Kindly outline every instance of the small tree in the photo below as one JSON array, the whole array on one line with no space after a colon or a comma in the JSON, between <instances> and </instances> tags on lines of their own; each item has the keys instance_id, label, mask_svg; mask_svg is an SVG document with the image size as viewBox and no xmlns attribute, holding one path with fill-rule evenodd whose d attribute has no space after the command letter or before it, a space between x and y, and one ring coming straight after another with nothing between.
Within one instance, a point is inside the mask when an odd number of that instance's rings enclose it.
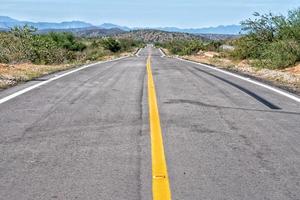
<instances>
[{"instance_id":1,"label":"small tree","mask_svg":"<svg viewBox=\"0 0 300 200\"><path fill-rule=\"evenodd\" d=\"M19 45L16 45L16 51L20 56L20 60L31 60L32 52L33 33L34 33L38 30L37 29L31 26L26 25L22 27L17 27L17 26L11 29L10 32L11 35L16 38L16 41L18 41Z\"/></svg>"},{"instance_id":2,"label":"small tree","mask_svg":"<svg viewBox=\"0 0 300 200\"><path fill-rule=\"evenodd\" d=\"M270 68L284 68L294 64L300 60L300 8L288 12L288 16L276 15L270 13L262 15L258 13L254 14L255 19L248 19L241 23L244 31L245 31L245 35L234 42L236 47L232 55L235 57L241 59L250 59L255 60L256 66Z\"/></svg>"},{"instance_id":3,"label":"small tree","mask_svg":"<svg viewBox=\"0 0 300 200\"><path fill-rule=\"evenodd\" d=\"M116 52L120 51L121 49L121 47L120 42L112 38L107 38L103 40L103 44L104 48L110 50L110 51L115 53Z\"/></svg>"}]
</instances>

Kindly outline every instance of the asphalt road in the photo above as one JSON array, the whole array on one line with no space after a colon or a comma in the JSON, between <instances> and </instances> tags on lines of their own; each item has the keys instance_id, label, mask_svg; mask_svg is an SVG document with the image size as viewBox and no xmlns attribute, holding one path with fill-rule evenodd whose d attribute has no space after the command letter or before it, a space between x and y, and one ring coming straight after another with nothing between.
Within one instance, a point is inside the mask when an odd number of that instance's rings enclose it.
<instances>
[{"instance_id":1,"label":"asphalt road","mask_svg":"<svg viewBox=\"0 0 300 200\"><path fill-rule=\"evenodd\" d=\"M209 200L238 200L242 199L255 200L268 199L273 200L300 199L300 103L273 91L206 67L172 58L162 57L158 49L148 47L140 51L139 55L93 66L60 78L0 104L0 200L62 199L121 200L152 199L151 146L149 127L146 61L151 54L153 78L155 83L171 191L172 199ZM55 74L0 92L0 99L38 83L51 79Z\"/></svg>"}]
</instances>

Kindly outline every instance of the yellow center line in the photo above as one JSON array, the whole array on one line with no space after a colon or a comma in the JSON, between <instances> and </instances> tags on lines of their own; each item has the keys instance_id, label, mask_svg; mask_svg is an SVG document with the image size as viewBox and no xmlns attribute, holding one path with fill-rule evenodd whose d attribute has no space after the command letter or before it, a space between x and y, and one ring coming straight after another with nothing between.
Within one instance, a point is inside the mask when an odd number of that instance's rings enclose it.
<instances>
[{"instance_id":1,"label":"yellow center line","mask_svg":"<svg viewBox=\"0 0 300 200\"><path fill-rule=\"evenodd\" d=\"M159 113L158 108L154 82L152 74L151 65L151 58L149 55L147 62L148 86L148 93L149 115L150 122L151 144L152 166L152 191L154 200L171 200L171 194L170 190L169 181L165 156L163 142L162 133L160 123Z\"/></svg>"}]
</instances>

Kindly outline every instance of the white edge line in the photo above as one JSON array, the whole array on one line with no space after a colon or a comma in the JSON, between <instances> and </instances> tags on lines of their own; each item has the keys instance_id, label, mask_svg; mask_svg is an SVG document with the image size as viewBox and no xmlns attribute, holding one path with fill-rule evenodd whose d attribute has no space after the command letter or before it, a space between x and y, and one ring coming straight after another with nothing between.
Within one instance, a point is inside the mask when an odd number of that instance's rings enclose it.
<instances>
[{"instance_id":1,"label":"white edge line","mask_svg":"<svg viewBox=\"0 0 300 200\"><path fill-rule=\"evenodd\" d=\"M193 61L187 60L180 58L177 57L176 59L178 59L182 61L188 62L202 66L207 67L205 68L214 69L212 70L218 71L223 73L243 80L251 83L265 88L277 93L293 100L299 103L300 103L300 98L297 97L293 95L283 91L270 86L253 80L249 78L244 77L230 72L220 69L216 68L212 66L200 63L195 62Z\"/></svg>"},{"instance_id":2,"label":"white edge line","mask_svg":"<svg viewBox=\"0 0 300 200\"><path fill-rule=\"evenodd\" d=\"M3 103L8 101L14 98L30 91L41 86L49 83L56 80L71 74L79 71L96 65L105 63L119 60L124 59L129 57L131 56L126 56L115 59L106 61L102 61L80 67L71 71L65 73L54 77L42 82L26 88L16 92L12 94L1 99L0 100L0 104L4 104Z\"/></svg>"},{"instance_id":3,"label":"white edge line","mask_svg":"<svg viewBox=\"0 0 300 200\"><path fill-rule=\"evenodd\" d=\"M162 56L162 58L166 56L166 55L162 50L160 47L159 50L162 55L161 58Z\"/></svg>"},{"instance_id":4,"label":"white edge line","mask_svg":"<svg viewBox=\"0 0 300 200\"><path fill-rule=\"evenodd\" d=\"M139 54L143 48L140 48L136 54L135 54L138 58L139 56Z\"/></svg>"}]
</instances>

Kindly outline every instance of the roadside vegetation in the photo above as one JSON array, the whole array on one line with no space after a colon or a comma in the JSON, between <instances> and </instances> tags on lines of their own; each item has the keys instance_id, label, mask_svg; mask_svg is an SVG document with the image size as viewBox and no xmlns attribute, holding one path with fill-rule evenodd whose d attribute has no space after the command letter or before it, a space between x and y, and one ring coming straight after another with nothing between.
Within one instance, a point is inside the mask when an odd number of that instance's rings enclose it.
<instances>
[{"instance_id":1,"label":"roadside vegetation","mask_svg":"<svg viewBox=\"0 0 300 200\"><path fill-rule=\"evenodd\" d=\"M105 56L132 50L142 45L141 42L125 39L116 40L112 38L76 38L72 33L61 33L53 32L46 34L35 34L36 29L26 26L21 28L19 27L14 28L9 32L0 32L0 63L15 63L30 62L36 64L58 64L83 61L92 60L98 60Z\"/></svg>"},{"instance_id":2,"label":"roadside vegetation","mask_svg":"<svg viewBox=\"0 0 300 200\"><path fill-rule=\"evenodd\" d=\"M7 32L0 32L0 88L4 88L17 83L17 82L30 80L37 77L57 71L67 69L84 63L107 59L125 54L133 52L139 47L143 46L143 42L127 39L99 38L78 38L70 33L61 33L53 32L45 34L36 34L36 29L28 26L16 27Z\"/></svg>"},{"instance_id":3,"label":"roadside vegetation","mask_svg":"<svg viewBox=\"0 0 300 200\"><path fill-rule=\"evenodd\" d=\"M200 51L218 51L220 46L223 44L223 41L211 41L193 40L172 40L174 41L170 41L162 43L155 43L156 47L159 47L167 49L171 54L179 55L181 56L197 54Z\"/></svg>"},{"instance_id":4,"label":"roadside vegetation","mask_svg":"<svg viewBox=\"0 0 300 200\"><path fill-rule=\"evenodd\" d=\"M253 76L259 79L267 80L280 87L283 87L300 95L300 8L288 12L287 16L281 15L277 15L272 13L264 14L255 13L252 19L248 19L241 22L242 28L241 36L234 39L218 41L186 40L177 40L161 43L156 43L157 47L161 47L168 53L172 55L178 55L186 59L213 65Z\"/></svg>"},{"instance_id":5,"label":"roadside vegetation","mask_svg":"<svg viewBox=\"0 0 300 200\"><path fill-rule=\"evenodd\" d=\"M262 15L258 13L254 14L255 19L249 19L242 22L243 31L247 34L233 43L236 48L232 53L232 56L238 59L252 59L255 66L260 67L274 69L286 68L287 67L296 64L296 62L300 61L300 8L289 11L287 16L277 15L270 13Z\"/></svg>"},{"instance_id":6,"label":"roadside vegetation","mask_svg":"<svg viewBox=\"0 0 300 200\"><path fill-rule=\"evenodd\" d=\"M300 8L289 11L287 16L281 15L276 15L272 13L264 14L255 13L253 19L248 19L242 22L241 21L242 29L242 36L234 40L220 41L183 40L177 40L155 44L159 47L167 49L170 53L183 56L186 55L193 55L203 51L208 51L219 52L221 57L223 57L235 60L248 60L254 67L272 69L281 69L295 65L296 63L300 61ZM222 47L225 45L234 47L229 51Z\"/></svg>"}]
</instances>

